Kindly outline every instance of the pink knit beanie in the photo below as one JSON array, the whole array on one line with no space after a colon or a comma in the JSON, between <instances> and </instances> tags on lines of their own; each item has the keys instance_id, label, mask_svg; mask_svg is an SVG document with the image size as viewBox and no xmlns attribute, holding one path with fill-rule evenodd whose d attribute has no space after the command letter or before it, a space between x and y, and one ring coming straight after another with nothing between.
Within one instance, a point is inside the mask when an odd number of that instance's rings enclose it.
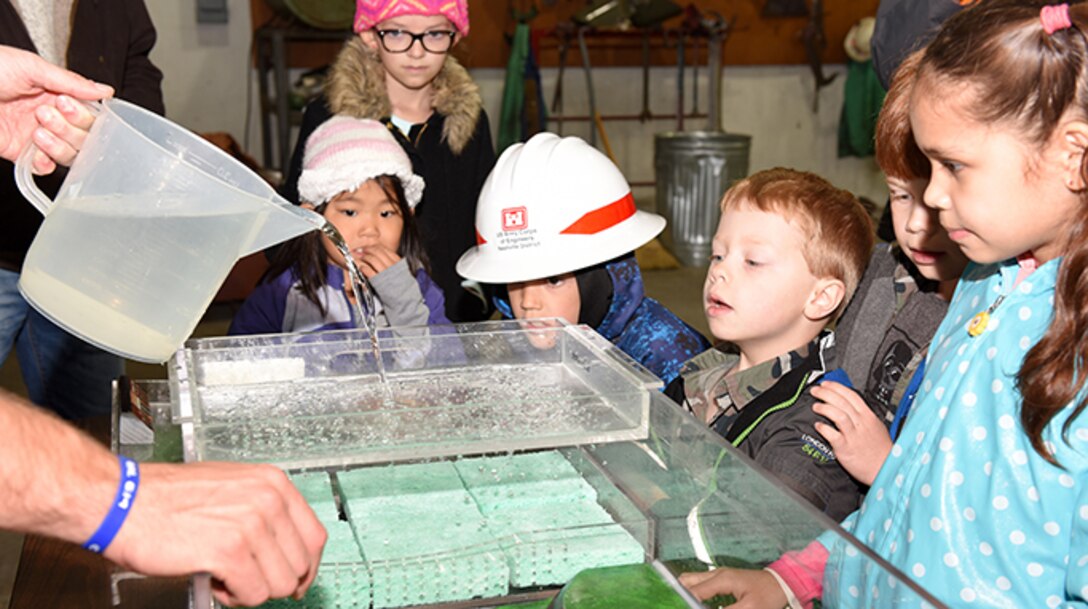
<instances>
[{"instance_id":1,"label":"pink knit beanie","mask_svg":"<svg viewBox=\"0 0 1088 609\"><path fill-rule=\"evenodd\" d=\"M469 21L467 0L356 0L356 12L353 30L357 33L373 28L380 22L402 15L441 15L450 20L462 36L467 36L469 31Z\"/></svg>"},{"instance_id":2,"label":"pink knit beanie","mask_svg":"<svg viewBox=\"0 0 1088 609\"><path fill-rule=\"evenodd\" d=\"M383 175L393 175L401 181L408 205L412 209L420 202L424 186L423 178L412 172L411 162L386 125L376 120L334 116L322 124L311 134L306 143L301 174L298 183L299 198L316 206L327 202L341 193L353 191L370 179Z\"/></svg>"}]
</instances>

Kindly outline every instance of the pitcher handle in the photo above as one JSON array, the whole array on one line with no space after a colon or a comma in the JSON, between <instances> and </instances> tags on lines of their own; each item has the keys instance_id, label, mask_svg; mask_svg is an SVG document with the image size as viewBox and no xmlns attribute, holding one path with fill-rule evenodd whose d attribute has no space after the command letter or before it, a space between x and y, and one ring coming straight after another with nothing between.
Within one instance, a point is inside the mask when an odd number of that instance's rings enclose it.
<instances>
[{"instance_id":1,"label":"pitcher handle","mask_svg":"<svg viewBox=\"0 0 1088 609\"><path fill-rule=\"evenodd\" d=\"M33 177L32 169L34 156L39 150L31 139L15 161L15 178L17 187L24 197L36 207L43 216L48 214L54 203L51 199L39 189ZM104 107L101 102L82 102L95 117L100 115Z\"/></svg>"}]
</instances>

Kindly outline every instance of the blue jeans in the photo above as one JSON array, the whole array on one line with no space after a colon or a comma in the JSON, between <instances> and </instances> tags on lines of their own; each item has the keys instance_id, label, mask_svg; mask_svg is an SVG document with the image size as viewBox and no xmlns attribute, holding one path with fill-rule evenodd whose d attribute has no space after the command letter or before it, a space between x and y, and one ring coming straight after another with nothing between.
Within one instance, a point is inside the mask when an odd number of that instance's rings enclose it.
<instances>
[{"instance_id":1,"label":"blue jeans","mask_svg":"<svg viewBox=\"0 0 1088 609\"><path fill-rule=\"evenodd\" d=\"M25 301L17 289L18 273L0 269L0 366L7 358L14 346L30 400L36 404L51 409L63 418L71 420L109 413L111 406L111 382L124 372L124 360L70 334L47 319Z\"/></svg>"}]
</instances>

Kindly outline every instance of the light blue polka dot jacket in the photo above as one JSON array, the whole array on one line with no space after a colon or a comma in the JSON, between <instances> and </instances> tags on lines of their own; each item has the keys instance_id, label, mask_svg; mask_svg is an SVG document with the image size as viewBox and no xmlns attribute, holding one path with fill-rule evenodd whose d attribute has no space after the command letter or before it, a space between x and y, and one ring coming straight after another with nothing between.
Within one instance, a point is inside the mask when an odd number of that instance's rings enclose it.
<instances>
[{"instance_id":1,"label":"light blue polka dot jacket","mask_svg":"<svg viewBox=\"0 0 1088 609\"><path fill-rule=\"evenodd\" d=\"M1088 608L1088 412L1073 421L1065 442L1060 431L1073 412L1071 403L1050 422L1046 438L1064 469L1048 463L1034 451L1021 426L1016 374L1028 349L1042 338L1050 321L1059 260L1051 260L1013 288L1018 268L1016 262L968 267L930 349L923 385L901 434L861 508L843 523L861 540L939 600L952 607L1051 608ZM825 607L914 607L928 604L854 553L833 545L825 576ZM973 316L991 305L1001 293L1008 293L979 337L970 337L965 329Z\"/></svg>"}]
</instances>

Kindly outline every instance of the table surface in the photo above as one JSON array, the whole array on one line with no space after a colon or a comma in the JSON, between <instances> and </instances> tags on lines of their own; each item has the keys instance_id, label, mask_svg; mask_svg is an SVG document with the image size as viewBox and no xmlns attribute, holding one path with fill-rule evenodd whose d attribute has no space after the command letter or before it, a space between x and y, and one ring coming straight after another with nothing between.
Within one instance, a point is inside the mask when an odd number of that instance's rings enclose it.
<instances>
[{"instance_id":1,"label":"table surface","mask_svg":"<svg viewBox=\"0 0 1088 609\"><path fill-rule=\"evenodd\" d=\"M188 607L188 578L146 578L125 574L111 562L76 545L36 535L28 535L25 539L9 605L9 609L29 609L78 607L88 609L124 609L129 608L184 609ZM105 416L81 422L77 425L104 443L109 435L109 418ZM115 590L118 596L116 603L113 598Z\"/></svg>"}]
</instances>

